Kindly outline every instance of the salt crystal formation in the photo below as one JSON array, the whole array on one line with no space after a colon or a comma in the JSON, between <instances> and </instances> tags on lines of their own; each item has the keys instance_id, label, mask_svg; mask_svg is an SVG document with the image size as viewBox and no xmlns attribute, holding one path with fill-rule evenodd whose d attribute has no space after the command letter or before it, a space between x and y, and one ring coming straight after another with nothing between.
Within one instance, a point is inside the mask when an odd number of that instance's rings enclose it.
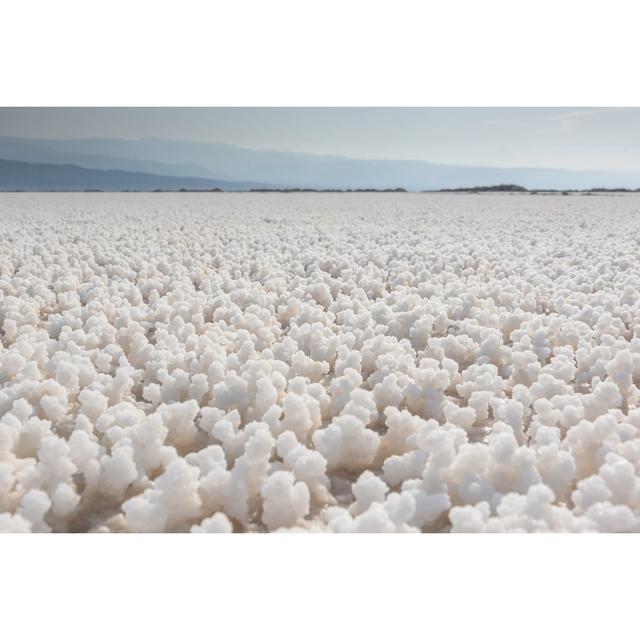
<instances>
[{"instance_id":1,"label":"salt crystal formation","mask_svg":"<svg viewBox=\"0 0 640 640\"><path fill-rule=\"evenodd\" d=\"M7 532L266 532L270 531L377 532L640 531L640 262L640 196L561 197L489 195L5 194L0 199L0 322L2 345L0 368L0 530Z\"/></svg>"}]
</instances>

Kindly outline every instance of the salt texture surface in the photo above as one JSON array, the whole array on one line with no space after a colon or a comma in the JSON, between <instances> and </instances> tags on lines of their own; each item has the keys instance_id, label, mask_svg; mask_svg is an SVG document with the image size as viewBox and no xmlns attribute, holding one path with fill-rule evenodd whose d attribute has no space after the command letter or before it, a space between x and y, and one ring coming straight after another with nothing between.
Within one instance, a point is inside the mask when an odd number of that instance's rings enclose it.
<instances>
[{"instance_id":1,"label":"salt texture surface","mask_svg":"<svg viewBox=\"0 0 640 640\"><path fill-rule=\"evenodd\" d=\"M640 196L572 196L389 194L3 194L0 198L0 531L190 531L194 532L287 531L367 532L640 531L640 261Z\"/></svg>"}]
</instances>

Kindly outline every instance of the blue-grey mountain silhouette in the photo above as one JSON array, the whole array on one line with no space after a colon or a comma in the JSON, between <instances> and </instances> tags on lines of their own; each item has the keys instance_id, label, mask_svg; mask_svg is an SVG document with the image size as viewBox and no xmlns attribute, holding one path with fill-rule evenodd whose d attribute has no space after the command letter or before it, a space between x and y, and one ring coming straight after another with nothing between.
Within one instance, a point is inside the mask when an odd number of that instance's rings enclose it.
<instances>
[{"instance_id":1,"label":"blue-grey mountain silhouette","mask_svg":"<svg viewBox=\"0 0 640 640\"><path fill-rule=\"evenodd\" d=\"M371 188L382 189L434 190L500 184L517 184L529 189L589 189L594 187L613 188L623 187L635 189L640 187L640 173L612 171L578 171L562 169L526 167L494 167L451 165L420 161L354 159L340 156L245 149L234 145L149 138L134 140L96 138L92 139L58 140L0 137L0 158L30 162L77 165L84 168L143 172L153 174L223 181L260 183L288 188L343 189Z\"/></svg>"},{"instance_id":2,"label":"blue-grey mountain silhouette","mask_svg":"<svg viewBox=\"0 0 640 640\"><path fill-rule=\"evenodd\" d=\"M39 163L0 159L0 190L53 191L69 191L100 190L111 191L134 190L146 191L155 190L232 190L243 191L264 186L262 183L225 181L196 177L156 175L142 172L124 171L116 169L91 169L72 164Z\"/></svg>"}]
</instances>

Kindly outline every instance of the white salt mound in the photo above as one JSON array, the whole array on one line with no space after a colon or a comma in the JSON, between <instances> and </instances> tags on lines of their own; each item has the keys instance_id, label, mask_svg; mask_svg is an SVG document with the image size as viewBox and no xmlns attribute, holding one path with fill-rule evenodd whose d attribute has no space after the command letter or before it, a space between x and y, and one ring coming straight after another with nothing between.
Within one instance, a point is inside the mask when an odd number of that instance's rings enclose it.
<instances>
[{"instance_id":1,"label":"white salt mound","mask_svg":"<svg viewBox=\"0 0 640 640\"><path fill-rule=\"evenodd\" d=\"M0 206L0 532L433 532L640 531L640 196L549 197L494 195L372 194L2 194Z\"/></svg>"}]
</instances>

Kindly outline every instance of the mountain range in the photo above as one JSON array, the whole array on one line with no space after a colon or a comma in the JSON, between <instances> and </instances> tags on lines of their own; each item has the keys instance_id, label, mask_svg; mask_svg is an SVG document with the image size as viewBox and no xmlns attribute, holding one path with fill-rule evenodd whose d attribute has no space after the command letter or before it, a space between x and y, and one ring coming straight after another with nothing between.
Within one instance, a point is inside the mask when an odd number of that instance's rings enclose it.
<instances>
[{"instance_id":1,"label":"mountain range","mask_svg":"<svg viewBox=\"0 0 640 640\"><path fill-rule=\"evenodd\" d=\"M609 171L590 171L529 167L491 167L442 164L423 161L355 159L341 156L248 149L228 144L147 138L134 140L103 138L57 140L28 138L0 137L0 190L77 190L96 189L109 190L200 189L247 190L252 188L379 189L403 188L414 191L457 188L506 183L518 184L530 189L640 188L640 173Z\"/></svg>"},{"instance_id":2,"label":"mountain range","mask_svg":"<svg viewBox=\"0 0 640 640\"><path fill-rule=\"evenodd\" d=\"M159 175L135 171L126 171L115 169L93 169L71 164L39 163L0 159L0 191L78 191L95 190L108 191L201 190L245 191L254 188L264 188L264 184L241 181L235 182L195 177Z\"/></svg>"}]
</instances>

